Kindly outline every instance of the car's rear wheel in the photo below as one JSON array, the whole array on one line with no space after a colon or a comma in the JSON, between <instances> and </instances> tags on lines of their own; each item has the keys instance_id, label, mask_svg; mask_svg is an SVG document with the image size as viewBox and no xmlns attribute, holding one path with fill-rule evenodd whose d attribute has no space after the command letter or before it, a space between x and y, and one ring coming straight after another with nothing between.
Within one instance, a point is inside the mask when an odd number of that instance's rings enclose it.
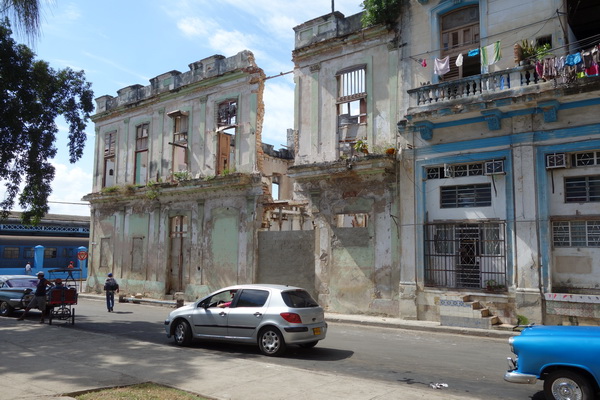
<instances>
[{"instance_id":1,"label":"car's rear wheel","mask_svg":"<svg viewBox=\"0 0 600 400\"><path fill-rule=\"evenodd\" d=\"M192 339L192 335L190 326L188 322L180 318L176 323L174 331L174 340L177 345L182 346L187 346L191 344Z\"/></svg>"},{"instance_id":2,"label":"car's rear wheel","mask_svg":"<svg viewBox=\"0 0 600 400\"><path fill-rule=\"evenodd\" d=\"M7 302L4 301L0 303L0 316L9 316L13 314L14 308Z\"/></svg>"},{"instance_id":3,"label":"car's rear wheel","mask_svg":"<svg viewBox=\"0 0 600 400\"><path fill-rule=\"evenodd\" d=\"M267 327L260 331L259 335L258 340L259 347L262 353L268 356L278 356L284 353L286 349L286 345L284 339L279 330L273 327Z\"/></svg>"},{"instance_id":4,"label":"car's rear wheel","mask_svg":"<svg viewBox=\"0 0 600 400\"><path fill-rule=\"evenodd\" d=\"M592 387L588 379L580 374L577 373L570 370L557 370L550 373L544 380L544 392L547 399L564 400L591 400L593 397Z\"/></svg>"},{"instance_id":5,"label":"car's rear wheel","mask_svg":"<svg viewBox=\"0 0 600 400\"><path fill-rule=\"evenodd\" d=\"M313 342L303 343L299 345L302 348L312 348L316 346L318 342L319 341L311 341Z\"/></svg>"}]
</instances>

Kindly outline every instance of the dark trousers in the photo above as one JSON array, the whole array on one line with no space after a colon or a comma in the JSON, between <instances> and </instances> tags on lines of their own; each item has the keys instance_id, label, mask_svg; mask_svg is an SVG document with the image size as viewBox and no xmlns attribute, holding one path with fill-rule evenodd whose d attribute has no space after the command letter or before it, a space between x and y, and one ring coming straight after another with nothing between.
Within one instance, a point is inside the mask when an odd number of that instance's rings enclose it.
<instances>
[{"instance_id":1,"label":"dark trousers","mask_svg":"<svg viewBox=\"0 0 600 400\"><path fill-rule=\"evenodd\" d=\"M110 290L107 290L106 293L106 299L107 309L110 311L112 311L114 306L114 291Z\"/></svg>"}]
</instances>

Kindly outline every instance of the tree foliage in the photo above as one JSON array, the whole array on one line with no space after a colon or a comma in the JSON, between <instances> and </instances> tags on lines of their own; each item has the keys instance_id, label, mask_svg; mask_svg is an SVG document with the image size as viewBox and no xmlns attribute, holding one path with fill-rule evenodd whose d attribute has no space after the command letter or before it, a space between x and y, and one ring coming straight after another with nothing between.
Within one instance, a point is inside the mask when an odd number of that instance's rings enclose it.
<instances>
[{"instance_id":1,"label":"tree foliage","mask_svg":"<svg viewBox=\"0 0 600 400\"><path fill-rule=\"evenodd\" d=\"M396 22L396 20L400 14L402 0L365 0L360 4L364 11L362 19L362 25L365 27L384 23L390 25Z\"/></svg>"},{"instance_id":2,"label":"tree foliage","mask_svg":"<svg viewBox=\"0 0 600 400\"><path fill-rule=\"evenodd\" d=\"M12 15L13 25L16 27L17 31L22 31L32 40L39 35L40 21L40 4L39 0L0 0L0 15Z\"/></svg>"},{"instance_id":3,"label":"tree foliage","mask_svg":"<svg viewBox=\"0 0 600 400\"><path fill-rule=\"evenodd\" d=\"M52 69L47 62L35 59L35 54L26 46L13 41L9 22L6 18L0 25L0 178L5 182L6 192L4 200L0 202L3 216L13 208L16 198L23 211L23 222L36 224L48 211L48 200L55 171L50 161L58 153L55 145L58 128L55 120L61 114L69 126L69 160L72 164L81 158L86 140L85 128L90 115L93 110L93 94L90 83L85 81L84 71L75 72L69 68L58 70ZM21 192L18 191L24 182Z\"/></svg>"}]
</instances>

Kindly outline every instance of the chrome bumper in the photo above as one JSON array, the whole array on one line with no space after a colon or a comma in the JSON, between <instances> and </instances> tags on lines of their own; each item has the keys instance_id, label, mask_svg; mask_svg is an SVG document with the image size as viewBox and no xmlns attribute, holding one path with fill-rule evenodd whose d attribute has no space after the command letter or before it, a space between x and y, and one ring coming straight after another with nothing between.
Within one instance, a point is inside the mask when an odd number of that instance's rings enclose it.
<instances>
[{"instance_id":1,"label":"chrome bumper","mask_svg":"<svg viewBox=\"0 0 600 400\"><path fill-rule=\"evenodd\" d=\"M514 371L507 371L504 376L504 380L512 383L527 384L534 384L537 382L537 378L535 375L525 374Z\"/></svg>"}]
</instances>

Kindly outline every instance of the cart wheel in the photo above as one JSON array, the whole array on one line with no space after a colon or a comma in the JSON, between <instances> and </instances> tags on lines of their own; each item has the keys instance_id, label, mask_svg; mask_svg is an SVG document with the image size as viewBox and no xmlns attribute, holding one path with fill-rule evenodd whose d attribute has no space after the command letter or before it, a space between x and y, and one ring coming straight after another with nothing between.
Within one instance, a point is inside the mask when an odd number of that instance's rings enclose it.
<instances>
[{"instance_id":1,"label":"cart wheel","mask_svg":"<svg viewBox=\"0 0 600 400\"><path fill-rule=\"evenodd\" d=\"M71 324L74 325L75 319L75 308L72 308L71 311Z\"/></svg>"}]
</instances>

